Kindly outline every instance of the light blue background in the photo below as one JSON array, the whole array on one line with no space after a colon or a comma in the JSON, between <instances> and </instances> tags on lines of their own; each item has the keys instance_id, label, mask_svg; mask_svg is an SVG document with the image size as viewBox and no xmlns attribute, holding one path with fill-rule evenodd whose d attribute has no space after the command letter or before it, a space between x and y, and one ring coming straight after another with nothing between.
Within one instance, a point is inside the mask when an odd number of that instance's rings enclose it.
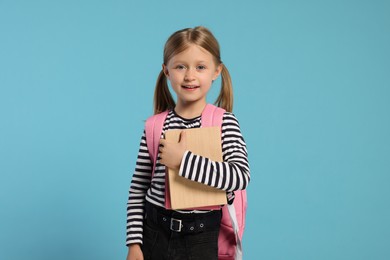
<instances>
[{"instance_id":1,"label":"light blue background","mask_svg":"<svg viewBox=\"0 0 390 260\"><path fill-rule=\"evenodd\" d=\"M245 260L327 260L390 259L390 188L390 89L390 6L389 1L171 1L10 1L0 0L0 260L125 259L127 249L124 245L127 194L135 162L144 119L151 115L154 84L161 67L163 45L170 34L179 29L201 25L209 26L221 43L222 59L232 74L235 92L235 113L240 121L250 154L252 181L248 189L249 205L244 243ZM210 100L215 99L217 89L212 91Z\"/></svg>"}]
</instances>

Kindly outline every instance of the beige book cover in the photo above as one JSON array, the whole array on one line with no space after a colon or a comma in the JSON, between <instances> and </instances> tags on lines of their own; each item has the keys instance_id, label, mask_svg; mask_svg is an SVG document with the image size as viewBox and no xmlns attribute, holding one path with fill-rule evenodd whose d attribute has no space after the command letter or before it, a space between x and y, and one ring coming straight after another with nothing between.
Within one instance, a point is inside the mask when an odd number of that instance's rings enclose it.
<instances>
[{"instance_id":1,"label":"beige book cover","mask_svg":"<svg viewBox=\"0 0 390 260\"><path fill-rule=\"evenodd\" d=\"M201 207L219 205L227 204L226 196L226 192L179 176L178 171L179 170L167 169L171 204L172 209L184 209ZM221 132L220 127L205 127L203 128L195 128L183 130L170 130L165 133L165 138L170 141L178 142L179 140L181 131L186 131L186 149L194 153L208 158L214 161L222 162Z\"/></svg>"}]
</instances>

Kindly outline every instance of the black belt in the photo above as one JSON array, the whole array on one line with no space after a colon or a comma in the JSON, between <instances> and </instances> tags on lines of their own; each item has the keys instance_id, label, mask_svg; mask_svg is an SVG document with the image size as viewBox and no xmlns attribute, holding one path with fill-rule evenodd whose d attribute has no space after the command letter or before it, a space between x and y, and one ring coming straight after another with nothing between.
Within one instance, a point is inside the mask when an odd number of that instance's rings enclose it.
<instances>
[{"instance_id":1,"label":"black belt","mask_svg":"<svg viewBox=\"0 0 390 260\"><path fill-rule=\"evenodd\" d=\"M205 213L182 213L172 210L167 210L161 207L156 206L148 202L147 201L145 206L146 212L146 219L150 220L154 223L164 228L165 230L170 231L185 233L195 233L207 231L218 230L219 228L222 215L222 210L215 210Z\"/></svg>"}]
</instances>

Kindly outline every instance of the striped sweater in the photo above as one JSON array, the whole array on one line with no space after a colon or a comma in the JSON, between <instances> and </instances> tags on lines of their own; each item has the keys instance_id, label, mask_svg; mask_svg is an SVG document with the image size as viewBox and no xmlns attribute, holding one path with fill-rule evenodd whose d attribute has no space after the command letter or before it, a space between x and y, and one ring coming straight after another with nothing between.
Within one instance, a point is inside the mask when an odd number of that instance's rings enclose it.
<instances>
[{"instance_id":1,"label":"striped sweater","mask_svg":"<svg viewBox=\"0 0 390 260\"><path fill-rule=\"evenodd\" d=\"M183 157L178 175L229 192L246 188L250 180L250 171L247 156L247 151L245 142L240 130L239 124L234 114L225 111L222 124L222 142L223 162L218 162L212 161L207 158L194 154L190 151L186 151ZM135 169L132 179L127 206L127 232L126 245L137 243L142 244L144 206L145 200L158 206L164 207L165 201L165 166L161 164L157 159L155 172L152 180L152 172L153 162L150 157L147 149L145 132L144 131L141 141ZM171 110L168 114L163 127L162 136L166 130L197 128L201 127L201 116L191 119L184 119Z\"/></svg>"}]
</instances>

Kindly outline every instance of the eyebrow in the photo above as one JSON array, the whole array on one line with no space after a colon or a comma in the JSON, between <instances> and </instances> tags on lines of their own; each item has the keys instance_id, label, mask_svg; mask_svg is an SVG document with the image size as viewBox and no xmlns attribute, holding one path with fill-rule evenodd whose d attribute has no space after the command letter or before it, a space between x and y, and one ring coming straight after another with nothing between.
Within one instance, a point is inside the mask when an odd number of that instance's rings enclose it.
<instances>
[{"instance_id":1,"label":"eyebrow","mask_svg":"<svg viewBox=\"0 0 390 260\"><path fill-rule=\"evenodd\" d=\"M187 63L187 62L179 60L178 60L174 62L172 62L176 64L177 63ZM194 62L196 63L207 63L207 61L201 60L197 61Z\"/></svg>"}]
</instances>

